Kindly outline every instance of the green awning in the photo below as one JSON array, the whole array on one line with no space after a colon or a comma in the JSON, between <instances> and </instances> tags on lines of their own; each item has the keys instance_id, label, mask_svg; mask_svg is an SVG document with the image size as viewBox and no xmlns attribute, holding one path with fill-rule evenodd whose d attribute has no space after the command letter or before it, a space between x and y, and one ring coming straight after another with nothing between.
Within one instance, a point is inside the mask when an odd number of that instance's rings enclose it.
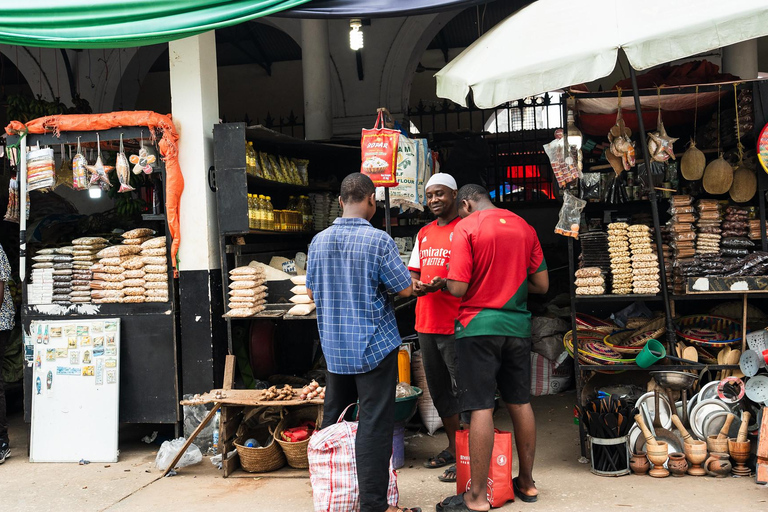
<instances>
[{"instance_id":1,"label":"green awning","mask_svg":"<svg viewBox=\"0 0 768 512\"><path fill-rule=\"evenodd\" d=\"M54 0L0 0L0 43L37 47L70 48L114 48L150 45L187 37L269 15L304 4L311 0Z\"/></svg>"}]
</instances>

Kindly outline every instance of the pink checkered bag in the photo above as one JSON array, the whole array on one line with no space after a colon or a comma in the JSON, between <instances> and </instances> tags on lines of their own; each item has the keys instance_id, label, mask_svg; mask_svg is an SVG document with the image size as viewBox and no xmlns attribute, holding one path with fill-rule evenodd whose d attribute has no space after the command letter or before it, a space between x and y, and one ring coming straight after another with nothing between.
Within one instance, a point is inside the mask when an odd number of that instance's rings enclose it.
<instances>
[{"instance_id":1,"label":"pink checkered bag","mask_svg":"<svg viewBox=\"0 0 768 512\"><path fill-rule=\"evenodd\" d=\"M355 451L355 442L358 425L356 421L350 422L343 419L347 411L353 404L345 409L336 424L315 432L309 441L308 450L309 467L315 512L352 512L360 510ZM397 476L390 459L390 475L387 496L388 505L397 506L399 495L397 487Z\"/></svg>"}]
</instances>

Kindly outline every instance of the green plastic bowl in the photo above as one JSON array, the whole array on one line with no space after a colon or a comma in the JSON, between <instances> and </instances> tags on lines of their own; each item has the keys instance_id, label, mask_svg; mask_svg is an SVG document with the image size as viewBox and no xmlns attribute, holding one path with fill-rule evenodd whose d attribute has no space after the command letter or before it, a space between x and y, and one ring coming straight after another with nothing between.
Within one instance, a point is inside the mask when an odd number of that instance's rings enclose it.
<instances>
[{"instance_id":1,"label":"green plastic bowl","mask_svg":"<svg viewBox=\"0 0 768 512\"><path fill-rule=\"evenodd\" d=\"M395 422L406 422L412 418L416 411L417 401L418 399L423 393L422 389L412 386L416 394L408 397L400 398L396 398L395 405ZM357 418L358 410L356 405L352 411L351 415L347 415L347 419L353 421Z\"/></svg>"}]
</instances>

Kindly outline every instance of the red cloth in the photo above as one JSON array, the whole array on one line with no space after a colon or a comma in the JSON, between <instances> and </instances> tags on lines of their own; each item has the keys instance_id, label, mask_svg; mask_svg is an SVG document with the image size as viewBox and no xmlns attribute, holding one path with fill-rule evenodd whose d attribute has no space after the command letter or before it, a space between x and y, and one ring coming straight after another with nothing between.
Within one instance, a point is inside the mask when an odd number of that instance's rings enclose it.
<instances>
[{"instance_id":1,"label":"red cloth","mask_svg":"<svg viewBox=\"0 0 768 512\"><path fill-rule=\"evenodd\" d=\"M178 274L177 255L180 242L180 228L179 209L180 199L185 185L178 159L179 151L178 144L179 136L169 115L163 115L149 111L122 111L102 114L80 114L47 116L30 121L25 125L18 121L11 121L5 129L8 136L23 133L25 128L29 133L36 134L51 132L57 134L63 131L96 131L119 127L146 126L154 139L158 130L162 131L162 137L158 145L161 155L165 157L166 176L165 187L167 221L172 239L171 252L172 265Z\"/></svg>"},{"instance_id":2,"label":"red cloth","mask_svg":"<svg viewBox=\"0 0 768 512\"><path fill-rule=\"evenodd\" d=\"M461 303L455 332L457 338L485 335L512 336L526 338L531 336L531 314L527 309L527 279L529 275L546 269L543 253L535 230L525 220L508 210L495 208L475 212L461 221L454 230L449 276L450 280L469 283L469 288Z\"/></svg>"},{"instance_id":3,"label":"red cloth","mask_svg":"<svg viewBox=\"0 0 768 512\"><path fill-rule=\"evenodd\" d=\"M445 226L439 226L437 220L423 227L418 233L416 243L409 266L409 270L420 273L420 280L425 283L429 283L436 277L446 278L448 274L447 265L450 261L450 252L454 229L461 219L458 217ZM415 330L420 333L448 335L454 334L455 320L458 315L460 299L443 290L418 298L416 308L416 323Z\"/></svg>"},{"instance_id":4,"label":"red cloth","mask_svg":"<svg viewBox=\"0 0 768 512\"><path fill-rule=\"evenodd\" d=\"M652 69L647 72L637 76L637 84L640 89L653 88L666 86L693 85L737 81L741 78L727 73L720 73L718 66L707 60L695 60L676 65L667 65ZM626 90L632 90L631 78L627 78L616 83L612 89L620 88Z\"/></svg>"}]
</instances>

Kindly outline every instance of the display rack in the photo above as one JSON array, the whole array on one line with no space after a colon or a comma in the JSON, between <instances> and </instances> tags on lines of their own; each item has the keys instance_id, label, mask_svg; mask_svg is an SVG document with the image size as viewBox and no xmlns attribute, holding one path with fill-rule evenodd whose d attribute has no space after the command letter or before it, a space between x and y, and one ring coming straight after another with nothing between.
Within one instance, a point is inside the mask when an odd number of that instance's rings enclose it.
<instances>
[{"instance_id":1,"label":"display rack","mask_svg":"<svg viewBox=\"0 0 768 512\"><path fill-rule=\"evenodd\" d=\"M110 304L91 304L64 306L65 310L55 314L50 313L51 308L45 305L28 305L26 279L22 278L22 298L21 317L24 330L28 333L31 321L50 320L85 320L115 317L121 318L121 335L124 341L120 349L121 366L120 377L120 423L158 423L175 424L178 432L181 419L179 384L178 310L176 298L177 294L170 258L168 268L169 303ZM19 142L22 150L33 145L68 145L97 143L97 136L102 144L119 141L121 134L124 141L149 137L149 129L145 127L123 127L97 131L63 131L59 134L28 134L19 141L18 136L8 136L10 145ZM144 222L151 222L165 232L167 247L171 247L171 239L164 211L141 215ZM24 367L25 420L30 421L32 386L32 367ZM165 183L165 169L162 159L158 159L155 171ZM20 258L27 257L23 251Z\"/></svg>"},{"instance_id":2,"label":"display rack","mask_svg":"<svg viewBox=\"0 0 768 512\"><path fill-rule=\"evenodd\" d=\"M667 340L669 347L668 351L673 354L676 337L674 321L676 304L686 301L741 299L743 303L742 346L746 341L746 314L748 297L768 299L768 289L753 286L749 291L729 291L722 283L714 287L717 291L698 293L690 288L692 283L688 283L688 293L684 295L674 295L666 282L665 263L663 258L659 258L660 277L662 289L660 295L610 295L584 296L576 295L574 278L577 258L574 239L568 237L568 244L571 327L573 335L574 357L574 371L576 383L577 403L583 405L584 372L599 371L650 371L633 364L597 365L580 364L578 353L578 327L576 318L579 311L579 306L588 305L590 314L595 307L603 307L618 303L627 304L637 301L663 303L667 322ZM766 213L765 196L768 189L764 173L758 170L758 182L757 199L761 224L761 243L763 252L768 249L768 240L766 236ZM639 96L679 94L693 94L697 92L713 92L719 90L717 85L691 86L663 88L659 91L639 90ZM658 211L658 201L667 201L657 197L651 181L649 166L646 166L648 183L651 184L648 202L652 211L654 233L659 253L661 253L661 224ZM710 370L738 369L738 365L692 364L679 364L653 365L653 370L670 370L674 371L702 369L706 366ZM618 98L619 93L614 91L595 93L578 93L577 98ZM641 154L648 155L642 116L637 116L640 127L639 139L643 150ZM582 456L586 454L586 433L581 423L579 427ZM737 85L737 89L752 89L757 96L758 87L756 82L744 82ZM596 165L593 169L585 169L584 172L598 172L604 168ZM611 204L609 208L619 210L626 206ZM755 136L759 133L760 126L755 122ZM636 96L635 107L639 112L640 106ZM629 96L633 91L623 91L624 96Z\"/></svg>"},{"instance_id":3,"label":"display rack","mask_svg":"<svg viewBox=\"0 0 768 512\"><path fill-rule=\"evenodd\" d=\"M216 192L220 240L221 265L224 302L228 301L229 271L233 268L247 264L260 256L300 251L306 251L315 231L289 232L251 229L248 224L248 212L247 195L253 191L268 192L283 200L290 194L304 194L314 192L328 192L336 189L331 184L334 176L338 178L341 171L359 168L360 148L341 144L305 141L281 134L260 126L247 126L243 123L222 123L214 126L214 166L209 176L211 189ZM246 174L245 146L247 142L252 142L256 150L284 156L309 159L309 187L272 181ZM285 302L281 304L270 303L263 312L252 317L226 319L229 351L232 352L232 323L257 319L280 321L316 321L316 315L294 316L286 314L292 303ZM270 301L275 300L274 288L270 293ZM317 182L318 178L331 178L324 182Z\"/></svg>"}]
</instances>

